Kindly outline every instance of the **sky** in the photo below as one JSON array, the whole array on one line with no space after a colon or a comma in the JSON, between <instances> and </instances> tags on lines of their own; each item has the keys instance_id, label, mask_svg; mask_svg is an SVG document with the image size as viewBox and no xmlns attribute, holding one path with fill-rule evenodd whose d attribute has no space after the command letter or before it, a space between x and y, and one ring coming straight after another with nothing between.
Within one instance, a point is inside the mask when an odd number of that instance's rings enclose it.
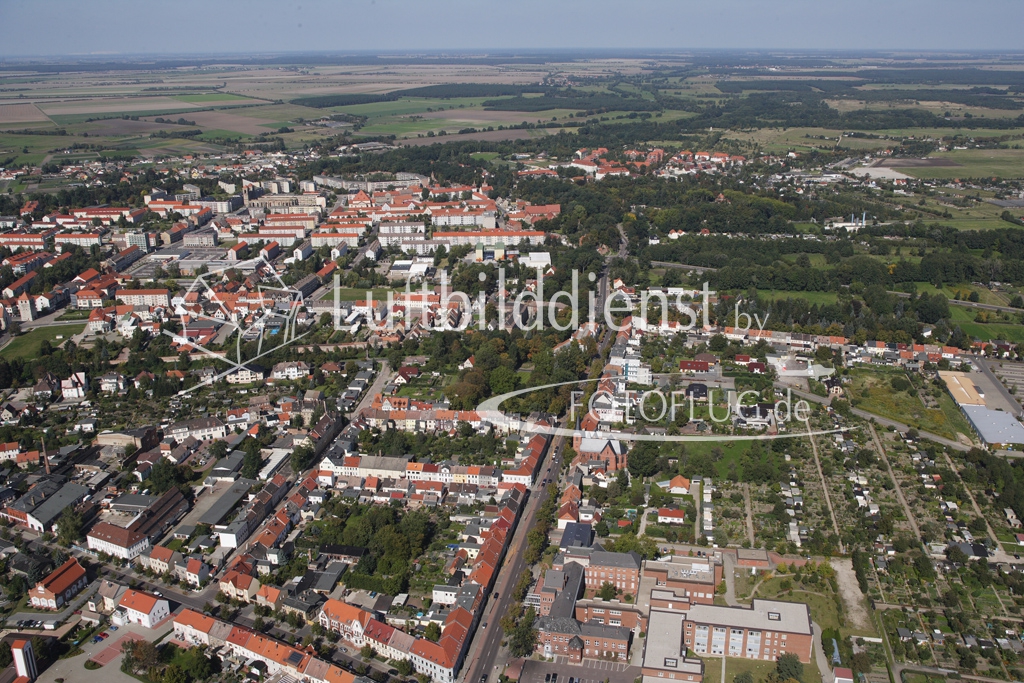
<instances>
[{"instance_id":1,"label":"sky","mask_svg":"<svg viewBox=\"0 0 1024 683\"><path fill-rule=\"evenodd\" d=\"M0 0L0 56L7 58L48 56L131 55L245 54L322 51L380 51L645 48L660 49L756 49L984 51L1024 50L1024 0L252 0Z\"/></svg>"}]
</instances>

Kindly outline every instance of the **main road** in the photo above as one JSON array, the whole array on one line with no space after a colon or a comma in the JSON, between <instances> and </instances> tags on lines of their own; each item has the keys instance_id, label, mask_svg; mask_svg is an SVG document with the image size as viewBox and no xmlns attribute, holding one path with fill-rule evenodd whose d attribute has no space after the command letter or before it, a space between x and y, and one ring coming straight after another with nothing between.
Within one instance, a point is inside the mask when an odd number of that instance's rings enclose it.
<instances>
[{"instance_id":1,"label":"main road","mask_svg":"<svg viewBox=\"0 0 1024 683\"><path fill-rule=\"evenodd\" d=\"M461 677L463 681L495 680L504 666L496 663L501 646L503 635L499 621L509 610L512 603L512 591L526 565L523 555L529 530L535 526L537 511L549 494L543 480L555 481L558 476L564 444L564 436L557 436L551 441L546 458L537 475L537 484L531 489L527 505L505 554L505 558L480 621L481 626L476 632L463 671L465 676Z\"/></svg>"}]
</instances>

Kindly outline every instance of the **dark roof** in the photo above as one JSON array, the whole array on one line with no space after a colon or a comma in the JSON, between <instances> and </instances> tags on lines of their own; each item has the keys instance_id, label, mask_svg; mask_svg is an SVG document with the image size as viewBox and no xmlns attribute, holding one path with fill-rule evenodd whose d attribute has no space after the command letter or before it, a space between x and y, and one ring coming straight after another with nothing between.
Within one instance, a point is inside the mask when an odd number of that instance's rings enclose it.
<instances>
[{"instance_id":1,"label":"dark roof","mask_svg":"<svg viewBox=\"0 0 1024 683\"><path fill-rule=\"evenodd\" d=\"M593 531L592 526L588 523L569 522L566 526L563 532L559 546L562 549L573 547L589 547L593 539Z\"/></svg>"}]
</instances>

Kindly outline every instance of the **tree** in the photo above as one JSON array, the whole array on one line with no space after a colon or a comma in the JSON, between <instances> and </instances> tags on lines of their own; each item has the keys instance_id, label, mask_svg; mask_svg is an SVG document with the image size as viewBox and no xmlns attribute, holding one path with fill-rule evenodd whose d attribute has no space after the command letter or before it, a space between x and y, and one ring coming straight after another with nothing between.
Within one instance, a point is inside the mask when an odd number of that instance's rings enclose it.
<instances>
[{"instance_id":1,"label":"tree","mask_svg":"<svg viewBox=\"0 0 1024 683\"><path fill-rule=\"evenodd\" d=\"M121 645L124 653L124 658L122 662L122 670L128 673L134 673L140 671L147 671L158 663L158 654L154 643L142 640L137 641L127 641Z\"/></svg>"},{"instance_id":2,"label":"tree","mask_svg":"<svg viewBox=\"0 0 1024 683\"><path fill-rule=\"evenodd\" d=\"M778 658L776 669L777 674L780 680L785 681L792 679L801 681L804 667L797 654L792 653L785 653Z\"/></svg>"},{"instance_id":3,"label":"tree","mask_svg":"<svg viewBox=\"0 0 1024 683\"><path fill-rule=\"evenodd\" d=\"M868 674L872 671L872 663L870 657L867 652L862 651L854 654L851 660L851 667L855 672Z\"/></svg>"},{"instance_id":4,"label":"tree","mask_svg":"<svg viewBox=\"0 0 1024 683\"><path fill-rule=\"evenodd\" d=\"M371 659L374 655L374 649L369 644L365 644L360 650L360 656L365 660Z\"/></svg>"},{"instance_id":5,"label":"tree","mask_svg":"<svg viewBox=\"0 0 1024 683\"><path fill-rule=\"evenodd\" d=\"M533 607L529 607L525 612L509 636L509 649L511 654L515 657L526 657L533 653L537 637L537 631L534 627L534 622L536 617L536 613Z\"/></svg>"},{"instance_id":6,"label":"tree","mask_svg":"<svg viewBox=\"0 0 1024 683\"><path fill-rule=\"evenodd\" d=\"M603 600L609 601L614 599L617 595L617 591L614 584L606 581L601 586L598 592L598 596Z\"/></svg>"},{"instance_id":7,"label":"tree","mask_svg":"<svg viewBox=\"0 0 1024 683\"><path fill-rule=\"evenodd\" d=\"M73 506L68 506L64 510L58 522L57 542L64 547L69 547L81 537L83 522L81 513Z\"/></svg>"},{"instance_id":8,"label":"tree","mask_svg":"<svg viewBox=\"0 0 1024 683\"><path fill-rule=\"evenodd\" d=\"M226 441L217 440L210 444L208 448L209 457L214 460L218 460L224 457L227 453L228 449L228 445Z\"/></svg>"},{"instance_id":9,"label":"tree","mask_svg":"<svg viewBox=\"0 0 1024 683\"><path fill-rule=\"evenodd\" d=\"M628 454L627 463L629 474L635 477L646 477L651 476L657 472L658 465L659 449L657 443L650 441L643 441L636 445Z\"/></svg>"},{"instance_id":10,"label":"tree","mask_svg":"<svg viewBox=\"0 0 1024 683\"><path fill-rule=\"evenodd\" d=\"M0 644L0 668L7 668L13 661L13 657L10 642L6 641L2 641Z\"/></svg>"},{"instance_id":11,"label":"tree","mask_svg":"<svg viewBox=\"0 0 1024 683\"><path fill-rule=\"evenodd\" d=\"M733 680L733 683L755 683L752 675L750 671L745 671L741 673L736 675Z\"/></svg>"},{"instance_id":12,"label":"tree","mask_svg":"<svg viewBox=\"0 0 1024 683\"><path fill-rule=\"evenodd\" d=\"M252 449L246 452L240 474L241 478L254 479L258 478L262 465L262 458L259 449Z\"/></svg>"},{"instance_id":13,"label":"tree","mask_svg":"<svg viewBox=\"0 0 1024 683\"><path fill-rule=\"evenodd\" d=\"M601 538L605 538L609 535L610 531L607 523L603 519L595 525L594 530L597 536Z\"/></svg>"},{"instance_id":14,"label":"tree","mask_svg":"<svg viewBox=\"0 0 1024 683\"><path fill-rule=\"evenodd\" d=\"M399 672L400 675L406 677L412 674L414 670L412 663L407 659L403 659L398 661L395 665L395 669Z\"/></svg>"},{"instance_id":15,"label":"tree","mask_svg":"<svg viewBox=\"0 0 1024 683\"><path fill-rule=\"evenodd\" d=\"M426 627L424 631L424 636L428 639L434 642L437 642L441 636L441 630L439 625L435 622L430 622Z\"/></svg>"},{"instance_id":16,"label":"tree","mask_svg":"<svg viewBox=\"0 0 1024 683\"><path fill-rule=\"evenodd\" d=\"M161 677L161 683L189 683L190 679L189 674L178 664L172 663L165 668Z\"/></svg>"},{"instance_id":17,"label":"tree","mask_svg":"<svg viewBox=\"0 0 1024 683\"><path fill-rule=\"evenodd\" d=\"M493 394L502 394L514 391L517 387L520 379L518 373L511 369L505 366L500 366L491 371L488 383Z\"/></svg>"}]
</instances>

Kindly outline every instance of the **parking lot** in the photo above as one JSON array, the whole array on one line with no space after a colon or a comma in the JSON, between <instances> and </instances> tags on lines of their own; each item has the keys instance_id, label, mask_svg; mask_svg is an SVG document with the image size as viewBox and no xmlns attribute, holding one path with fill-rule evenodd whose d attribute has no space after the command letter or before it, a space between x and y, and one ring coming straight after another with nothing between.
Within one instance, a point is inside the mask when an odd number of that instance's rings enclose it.
<instances>
[{"instance_id":1,"label":"parking lot","mask_svg":"<svg viewBox=\"0 0 1024 683\"><path fill-rule=\"evenodd\" d=\"M612 683L631 683L641 675L641 668L622 663L599 660L586 660L581 664L573 664L563 657L556 657L554 662L544 662L533 660L525 661L520 683L569 683L570 678L574 679L573 683L604 683L605 679ZM550 675L556 675L557 679L552 681Z\"/></svg>"}]
</instances>

